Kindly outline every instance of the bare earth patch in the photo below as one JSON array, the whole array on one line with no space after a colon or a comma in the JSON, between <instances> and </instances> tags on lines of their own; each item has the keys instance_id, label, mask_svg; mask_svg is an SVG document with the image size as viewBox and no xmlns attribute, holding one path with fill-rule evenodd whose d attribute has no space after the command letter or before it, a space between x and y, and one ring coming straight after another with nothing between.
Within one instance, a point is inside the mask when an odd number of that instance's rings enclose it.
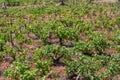
<instances>
[{"instance_id":1,"label":"bare earth patch","mask_svg":"<svg viewBox=\"0 0 120 80\"><path fill-rule=\"evenodd\" d=\"M48 76L50 77L45 80L67 80L67 77L65 76L67 76L65 72L65 68L67 67L63 66L54 66L51 74L52 75Z\"/></svg>"}]
</instances>

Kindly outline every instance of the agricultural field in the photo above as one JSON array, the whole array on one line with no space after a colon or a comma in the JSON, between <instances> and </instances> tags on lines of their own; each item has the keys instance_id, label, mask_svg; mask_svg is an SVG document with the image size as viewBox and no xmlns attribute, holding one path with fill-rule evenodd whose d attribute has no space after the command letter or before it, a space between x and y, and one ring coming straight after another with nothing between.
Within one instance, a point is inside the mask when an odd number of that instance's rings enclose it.
<instances>
[{"instance_id":1,"label":"agricultural field","mask_svg":"<svg viewBox=\"0 0 120 80\"><path fill-rule=\"evenodd\" d=\"M1 4L0 13L0 80L120 80L120 2L95 2L92 0L0 0L0 6ZM11 1L9 2L6 1Z\"/></svg>"}]
</instances>

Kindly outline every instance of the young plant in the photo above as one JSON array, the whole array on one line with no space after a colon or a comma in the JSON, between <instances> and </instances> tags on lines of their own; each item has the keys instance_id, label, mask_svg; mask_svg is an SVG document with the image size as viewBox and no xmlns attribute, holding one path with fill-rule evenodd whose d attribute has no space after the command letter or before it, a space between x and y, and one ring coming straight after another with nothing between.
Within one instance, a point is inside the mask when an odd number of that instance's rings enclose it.
<instances>
[{"instance_id":1,"label":"young plant","mask_svg":"<svg viewBox=\"0 0 120 80\"><path fill-rule=\"evenodd\" d=\"M113 76L120 73L120 69L119 65L120 67L119 61L120 55L117 55L110 57L102 55L95 55L92 57L91 57L78 53L77 55L79 59L80 60L73 60L68 62L67 65L68 65L66 69L66 70L68 74L71 79L74 77L76 78L74 79L80 80L78 79L93 80L98 80L109 79L109 77ZM113 66L114 65L116 66Z\"/></svg>"},{"instance_id":2,"label":"young plant","mask_svg":"<svg viewBox=\"0 0 120 80\"><path fill-rule=\"evenodd\" d=\"M37 60L32 57L32 60L28 61L30 60L26 58L27 57L22 56L23 54L19 56L17 60L12 63L14 64L10 64L12 65L6 70L5 69L4 76L10 79L21 80L31 80L40 79L44 77L49 73L50 69L51 62L48 60L38 60L37 58ZM31 65L33 66L30 66L32 62L35 62ZM34 66L36 67L31 67Z\"/></svg>"},{"instance_id":3,"label":"young plant","mask_svg":"<svg viewBox=\"0 0 120 80\"><path fill-rule=\"evenodd\" d=\"M12 79L19 80L21 77L21 75L24 75L26 71L27 71L31 68L29 66L23 63L19 62L14 62L4 73L5 77L11 78Z\"/></svg>"},{"instance_id":4,"label":"young plant","mask_svg":"<svg viewBox=\"0 0 120 80\"><path fill-rule=\"evenodd\" d=\"M70 52L67 48L59 46L47 45L46 44L45 48L41 49L37 49L36 48L35 53L39 58L43 58L47 59L45 58L52 60L53 64L58 64L59 63L61 59L68 60L66 59L70 59Z\"/></svg>"},{"instance_id":5,"label":"young plant","mask_svg":"<svg viewBox=\"0 0 120 80\"><path fill-rule=\"evenodd\" d=\"M94 48L98 51L98 55L99 54L105 53L104 52L106 48L110 48L110 44L103 38L105 37L101 35L97 37L95 37L93 38L93 42Z\"/></svg>"},{"instance_id":6,"label":"young plant","mask_svg":"<svg viewBox=\"0 0 120 80\"><path fill-rule=\"evenodd\" d=\"M13 59L14 60L16 60L16 54L19 52L14 48L8 47L10 48L6 47L5 49L5 53L9 54Z\"/></svg>"},{"instance_id":7,"label":"young plant","mask_svg":"<svg viewBox=\"0 0 120 80\"><path fill-rule=\"evenodd\" d=\"M20 4L21 3L14 0L5 0L5 1L8 7L9 6L19 6Z\"/></svg>"},{"instance_id":8,"label":"young plant","mask_svg":"<svg viewBox=\"0 0 120 80\"><path fill-rule=\"evenodd\" d=\"M64 19L64 18L57 21L61 23L59 24L61 24L65 27L75 27L74 22L72 19L67 18L66 20L66 18Z\"/></svg>"},{"instance_id":9,"label":"young plant","mask_svg":"<svg viewBox=\"0 0 120 80\"><path fill-rule=\"evenodd\" d=\"M15 35L17 36L15 37L17 41L17 42L19 45L20 46L16 46L19 51L23 50L22 46L24 43L28 44L32 44L33 41L30 39L24 36L20 33L16 33Z\"/></svg>"},{"instance_id":10,"label":"young plant","mask_svg":"<svg viewBox=\"0 0 120 80\"><path fill-rule=\"evenodd\" d=\"M43 26L39 26L39 25L33 27L33 29L30 25L30 31L33 33L45 43L43 44L48 44L48 41L47 41L51 31L50 26L50 25L45 23L44 26L43 28Z\"/></svg>"},{"instance_id":11,"label":"young plant","mask_svg":"<svg viewBox=\"0 0 120 80\"><path fill-rule=\"evenodd\" d=\"M62 26L58 26L56 30L55 28L55 31L54 31L58 38L59 38L60 44L61 45L63 45L63 41L66 40L76 40L77 41L79 37L77 29L69 28L70 27L65 28Z\"/></svg>"},{"instance_id":12,"label":"young plant","mask_svg":"<svg viewBox=\"0 0 120 80\"><path fill-rule=\"evenodd\" d=\"M117 45L120 45L120 31L117 31L116 34L114 41L115 40Z\"/></svg>"},{"instance_id":13,"label":"young plant","mask_svg":"<svg viewBox=\"0 0 120 80\"><path fill-rule=\"evenodd\" d=\"M0 62L2 62L3 57L4 53L2 52L0 52Z\"/></svg>"},{"instance_id":14,"label":"young plant","mask_svg":"<svg viewBox=\"0 0 120 80\"><path fill-rule=\"evenodd\" d=\"M92 55L93 46L91 42L84 42L80 41L76 43L75 42L74 50L77 52L81 51L82 53L88 55Z\"/></svg>"},{"instance_id":15,"label":"young plant","mask_svg":"<svg viewBox=\"0 0 120 80\"><path fill-rule=\"evenodd\" d=\"M8 40L8 34L6 33L2 33L1 31L0 36L0 51L4 51L4 49L5 45Z\"/></svg>"},{"instance_id":16,"label":"young plant","mask_svg":"<svg viewBox=\"0 0 120 80\"><path fill-rule=\"evenodd\" d=\"M4 40L0 39L0 51L4 51L4 47L5 43Z\"/></svg>"}]
</instances>

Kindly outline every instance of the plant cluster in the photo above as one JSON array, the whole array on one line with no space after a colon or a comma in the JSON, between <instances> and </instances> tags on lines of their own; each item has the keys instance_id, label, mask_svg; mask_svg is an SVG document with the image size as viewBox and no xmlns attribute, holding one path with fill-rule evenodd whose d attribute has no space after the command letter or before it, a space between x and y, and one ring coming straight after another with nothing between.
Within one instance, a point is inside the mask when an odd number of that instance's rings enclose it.
<instances>
[{"instance_id":1,"label":"plant cluster","mask_svg":"<svg viewBox=\"0 0 120 80\"><path fill-rule=\"evenodd\" d=\"M120 9L118 3L92 3L92 0L51 0L53 1L47 0L12 0L13 1L19 1L21 5L16 7L16 6L9 7L4 10L0 10L0 64L7 61L8 58L12 58L12 61L9 61L9 67L5 71L1 71L1 75L3 76L2 72L8 79L23 80L46 80L49 76L51 72L55 66L62 66L66 68L66 74L71 80L74 78L77 80L81 79L90 80L102 80L112 78L113 76L120 75L120 55L119 57L120 49ZM64 6L59 4L55 1L60 1ZM3 2L3 0L1 0L0 3ZM23 5L29 5L27 6L21 6Z\"/></svg>"}]
</instances>

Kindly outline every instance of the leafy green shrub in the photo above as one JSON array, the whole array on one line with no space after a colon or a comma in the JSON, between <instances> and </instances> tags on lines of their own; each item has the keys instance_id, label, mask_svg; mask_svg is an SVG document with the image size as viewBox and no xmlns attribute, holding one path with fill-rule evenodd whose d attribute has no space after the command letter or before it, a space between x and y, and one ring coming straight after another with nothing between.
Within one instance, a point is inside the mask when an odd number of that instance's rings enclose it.
<instances>
[{"instance_id":1,"label":"leafy green shrub","mask_svg":"<svg viewBox=\"0 0 120 80\"><path fill-rule=\"evenodd\" d=\"M31 68L29 66L23 63L19 62L14 62L10 67L8 70L6 70L4 74L5 74L5 76L16 80L20 80L19 79L21 76L22 75L26 72L24 71L27 71Z\"/></svg>"},{"instance_id":2,"label":"leafy green shrub","mask_svg":"<svg viewBox=\"0 0 120 80\"><path fill-rule=\"evenodd\" d=\"M67 49L67 48L59 46L50 45L46 45L43 49L36 49L35 52L35 56L39 57L39 59L44 58L46 58L52 60L53 64L59 63L61 59L65 59L63 60L67 59L70 59L70 52L71 54L70 50Z\"/></svg>"},{"instance_id":3,"label":"leafy green shrub","mask_svg":"<svg viewBox=\"0 0 120 80\"><path fill-rule=\"evenodd\" d=\"M61 23L59 24L61 24L65 27L75 27L74 24L75 20L74 22L72 19L67 18L66 20L66 18L64 19L64 18L57 21Z\"/></svg>"},{"instance_id":4,"label":"leafy green shrub","mask_svg":"<svg viewBox=\"0 0 120 80\"><path fill-rule=\"evenodd\" d=\"M4 54L3 52L0 52L0 60L1 62Z\"/></svg>"},{"instance_id":5,"label":"leafy green shrub","mask_svg":"<svg viewBox=\"0 0 120 80\"><path fill-rule=\"evenodd\" d=\"M91 42L84 42L80 41L76 43L75 42L74 50L78 52L80 51L84 54L91 55L93 48L93 44L92 46Z\"/></svg>"},{"instance_id":6,"label":"leafy green shrub","mask_svg":"<svg viewBox=\"0 0 120 80\"><path fill-rule=\"evenodd\" d=\"M93 43L94 47L98 52L100 54L104 53L104 51L105 49L110 47L110 44L106 41L102 35L101 35L97 37L94 37L93 39Z\"/></svg>"},{"instance_id":7,"label":"leafy green shrub","mask_svg":"<svg viewBox=\"0 0 120 80\"><path fill-rule=\"evenodd\" d=\"M80 79L81 77L85 79L92 80L102 80L109 77L119 74L120 74L120 63L119 65L120 61L120 55L114 55L111 57L106 56L102 55L96 55L92 57L86 56L82 54L79 54L77 55L79 59L77 62L77 60L73 60L69 62L67 62L67 68L66 70L69 76L76 75L76 78Z\"/></svg>"},{"instance_id":8,"label":"leafy green shrub","mask_svg":"<svg viewBox=\"0 0 120 80\"><path fill-rule=\"evenodd\" d=\"M119 46L120 44L120 31L117 31L116 35L114 40L117 40L115 41Z\"/></svg>"},{"instance_id":9,"label":"leafy green shrub","mask_svg":"<svg viewBox=\"0 0 120 80\"><path fill-rule=\"evenodd\" d=\"M3 51L6 43L8 40L8 36L7 35L9 34L3 33L1 31L0 36L0 51Z\"/></svg>"},{"instance_id":10,"label":"leafy green shrub","mask_svg":"<svg viewBox=\"0 0 120 80\"><path fill-rule=\"evenodd\" d=\"M59 38L61 46L62 44L63 46L63 41L66 40L77 40L79 37L77 29L69 28L71 27L66 27L66 28L62 26L58 26L56 30L54 31L58 38Z\"/></svg>"},{"instance_id":11,"label":"leafy green shrub","mask_svg":"<svg viewBox=\"0 0 120 80\"><path fill-rule=\"evenodd\" d=\"M49 23L44 23L43 26L36 25L33 27L31 26L29 27L31 32L33 33L45 43L43 44L48 44L48 40L47 42L49 36L51 32L51 28Z\"/></svg>"},{"instance_id":12,"label":"leafy green shrub","mask_svg":"<svg viewBox=\"0 0 120 80\"><path fill-rule=\"evenodd\" d=\"M90 42L92 46L94 51L96 52L94 53L103 54L105 51L105 49L108 49L113 46L109 43L108 44L107 37L105 37L102 33L98 32L91 32L91 34L88 34L89 39L89 43Z\"/></svg>"},{"instance_id":13,"label":"leafy green shrub","mask_svg":"<svg viewBox=\"0 0 120 80\"><path fill-rule=\"evenodd\" d=\"M9 57L12 57L15 61L16 57L17 52L18 53L17 49L13 48L9 48L11 47L8 48L4 48L7 50L3 51L11 56Z\"/></svg>"},{"instance_id":14,"label":"leafy green shrub","mask_svg":"<svg viewBox=\"0 0 120 80\"><path fill-rule=\"evenodd\" d=\"M0 51L3 51L4 49L4 44L5 44L4 40L0 39Z\"/></svg>"},{"instance_id":15,"label":"leafy green shrub","mask_svg":"<svg viewBox=\"0 0 120 80\"><path fill-rule=\"evenodd\" d=\"M17 61L13 62L13 63L4 73L4 75L5 77L17 80L34 80L36 78L40 79L41 78L46 76L46 75L50 70L50 63L51 65L50 61L46 60L38 60L36 63L36 68L33 70L31 70L31 66L28 65L28 63L24 63Z\"/></svg>"},{"instance_id":16,"label":"leafy green shrub","mask_svg":"<svg viewBox=\"0 0 120 80\"><path fill-rule=\"evenodd\" d=\"M8 6L19 6L20 4L19 0L5 0L5 1Z\"/></svg>"},{"instance_id":17,"label":"leafy green shrub","mask_svg":"<svg viewBox=\"0 0 120 80\"><path fill-rule=\"evenodd\" d=\"M39 75L40 73L41 77L45 76L51 69L50 64L51 66L51 61L49 60L37 60L36 63L36 70L37 68Z\"/></svg>"}]
</instances>

